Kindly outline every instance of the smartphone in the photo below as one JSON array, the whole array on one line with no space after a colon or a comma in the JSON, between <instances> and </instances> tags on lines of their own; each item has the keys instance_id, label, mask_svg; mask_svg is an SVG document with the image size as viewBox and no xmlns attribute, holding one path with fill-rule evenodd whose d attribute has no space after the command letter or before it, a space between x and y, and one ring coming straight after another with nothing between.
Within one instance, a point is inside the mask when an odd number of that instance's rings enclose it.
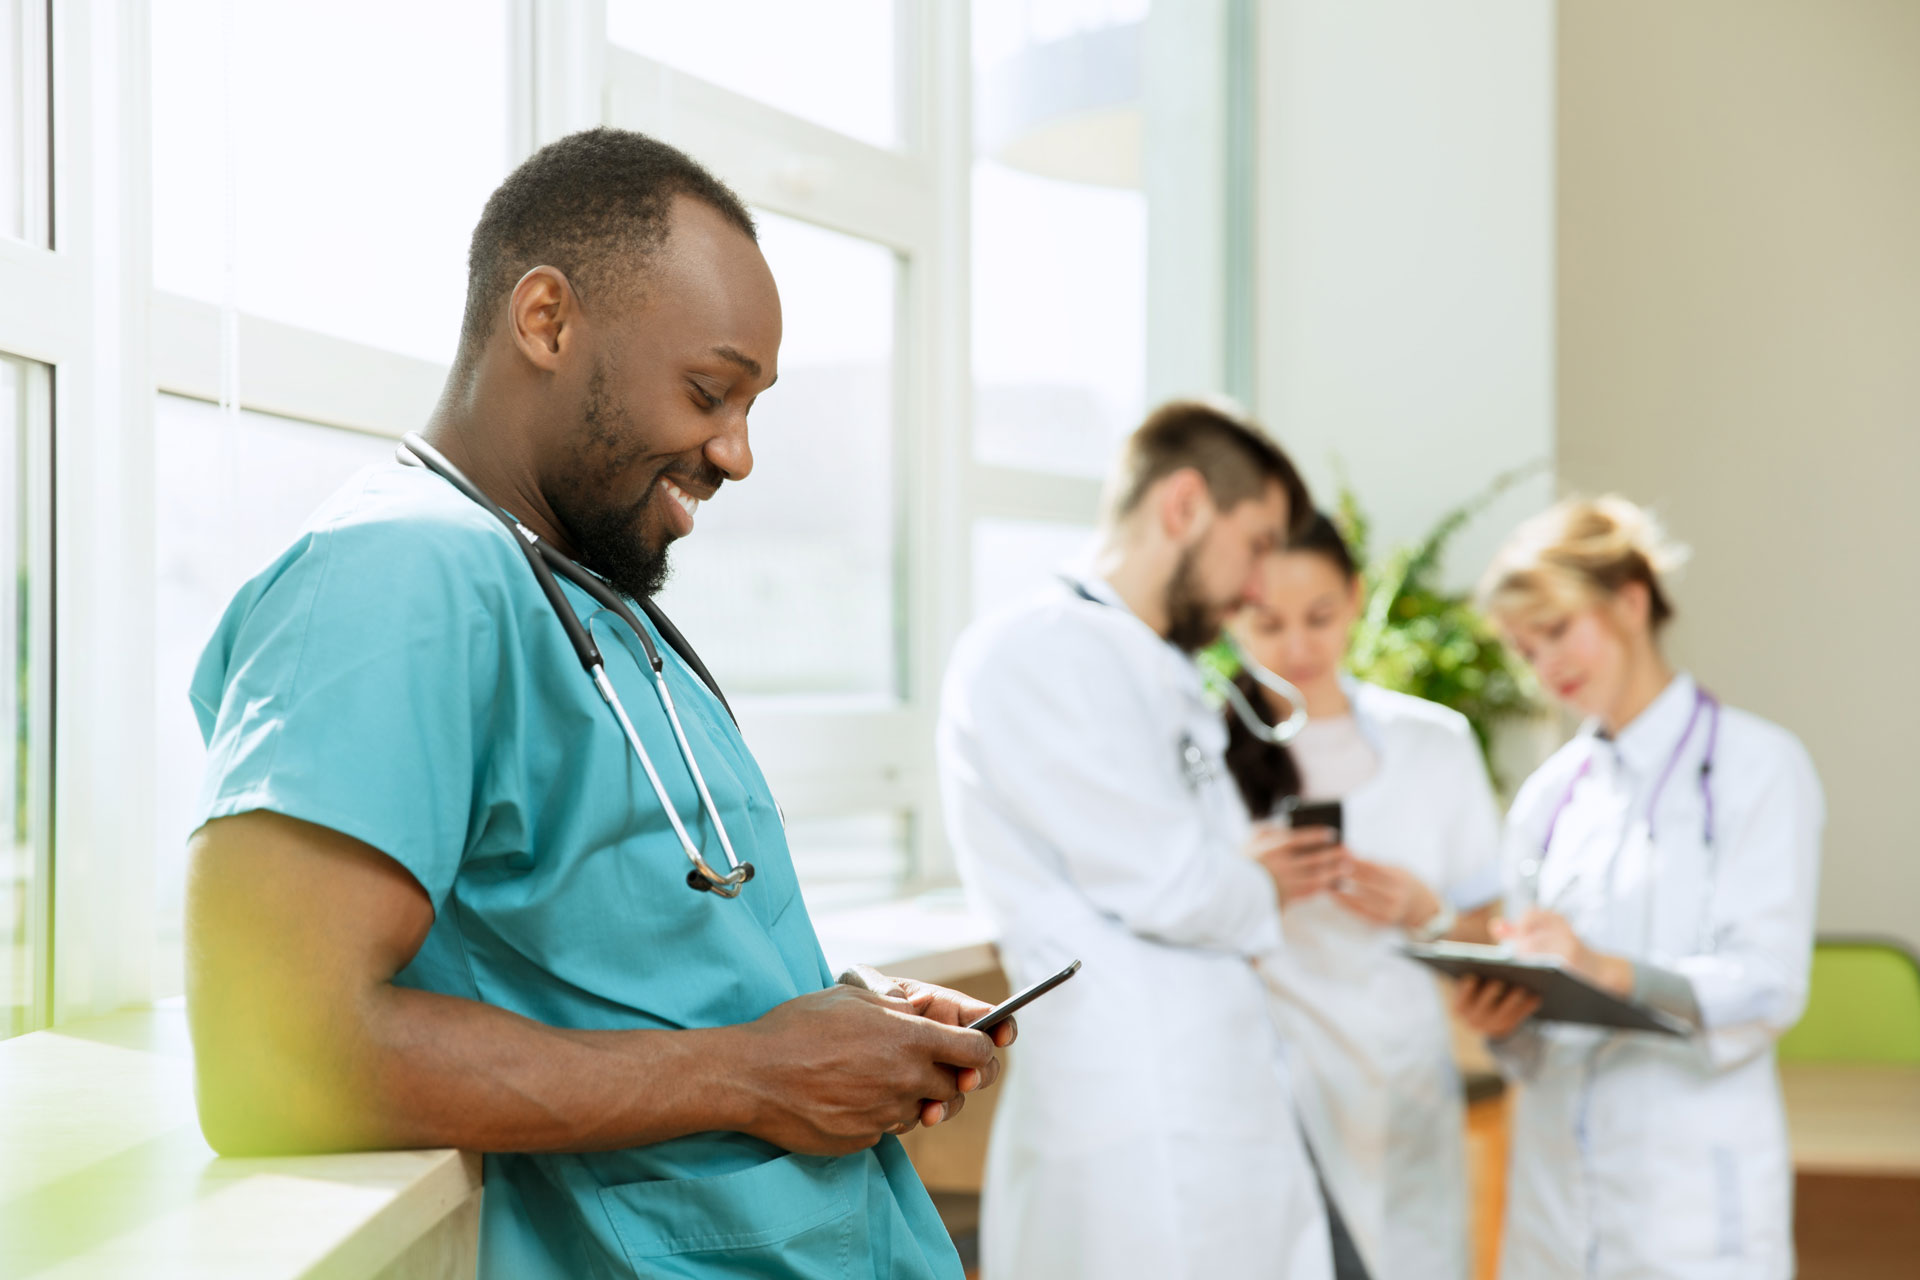
<instances>
[{"instance_id":1,"label":"smartphone","mask_svg":"<svg viewBox=\"0 0 1920 1280\"><path fill-rule=\"evenodd\" d=\"M1076 959L1063 969L1015 994L969 1025L969 1030L990 1031L1013 1014L1034 1000L1068 980L1081 969L1081 961Z\"/></svg>"},{"instance_id":2,"label":"smartphone","mask_svg":"<svg viewBox=\"0 0 1920 1280\"><path fill-rule=\"evenodd\" d=\"M1293 828L1321 827L1330 828L1337 843L1341 837L1343 828L1342 802L1337 801L1296 803L1288 809L1290 824Z\"/></svg>"}]
</instances>

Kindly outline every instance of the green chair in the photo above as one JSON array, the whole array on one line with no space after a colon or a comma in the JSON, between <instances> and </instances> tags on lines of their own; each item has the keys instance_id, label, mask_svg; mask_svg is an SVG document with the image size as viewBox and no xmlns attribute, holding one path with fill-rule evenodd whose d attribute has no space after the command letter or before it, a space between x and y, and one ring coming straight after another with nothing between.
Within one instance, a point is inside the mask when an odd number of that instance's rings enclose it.
<instances>
[{"instance_id":1,"label":"green chair","mask_svg":"<svg viewBox=\"0 0 1920 1280\"><path fill-rule=\"evenodd\" d=\"M1781 1061L1899 1063L1920 1064L1920 959L1898 942L1867 939L1824 938L1815 942L1807 1006L1801 1021L1778 1042L1778 1056Z\"/></svg>"}]
</instances>

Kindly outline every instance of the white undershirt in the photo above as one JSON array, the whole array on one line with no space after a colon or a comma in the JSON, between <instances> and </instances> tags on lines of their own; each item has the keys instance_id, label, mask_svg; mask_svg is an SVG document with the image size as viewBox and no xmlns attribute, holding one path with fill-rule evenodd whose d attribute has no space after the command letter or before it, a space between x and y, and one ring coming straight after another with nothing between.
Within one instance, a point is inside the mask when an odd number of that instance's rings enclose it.
<instances>
[{"instance_id":1,"label":"white undershirt","mask_svg":"<svg viewBox=\"0 0 1920 1280\"><path fill-rule=\"evenodd\" d=\"M1343 798L1356 790L1378 772L1380 765L1378 756L1351 714L1311 719L1288 747L1301 776L1301 795L1306 800L1330 800Z\"/></svg>"}]
</instances>

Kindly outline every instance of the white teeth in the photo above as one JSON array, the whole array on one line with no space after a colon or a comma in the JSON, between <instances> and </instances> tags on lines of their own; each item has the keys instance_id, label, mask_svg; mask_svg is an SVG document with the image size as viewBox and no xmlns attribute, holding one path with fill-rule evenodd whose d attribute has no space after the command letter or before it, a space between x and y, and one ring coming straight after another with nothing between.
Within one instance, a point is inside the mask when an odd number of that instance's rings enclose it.
<instances>
[{"instance_id":1,"label":"white teeth","mask_svg":"<svg viewBox=\"0 0 1920 1280\"><path fill-rule=\"evenodd\" d=\"M691 519L694 516L700 504L699 500L687 495L670 481L662 477L662 483L672 498L681 505Z\"/></svg>"}]
</instances>

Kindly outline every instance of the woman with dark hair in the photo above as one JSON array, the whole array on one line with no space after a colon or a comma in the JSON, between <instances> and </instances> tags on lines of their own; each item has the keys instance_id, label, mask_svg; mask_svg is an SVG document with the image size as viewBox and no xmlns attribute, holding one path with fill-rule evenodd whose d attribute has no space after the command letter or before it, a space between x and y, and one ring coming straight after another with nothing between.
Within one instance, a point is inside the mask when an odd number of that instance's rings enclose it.
<instances>
[{"instance_id":1,"label":"woman with dark hair","mask_svg":"<svg viewBox=\"0 0 1920 1280\"><path fill-rule=\"evenodd\" d=\"M1232 627L1249 654L1299 687L1310 721L1284 749L1256 738L1230 713L1227 762L1254 819L1282 823L1305 802L1339 802L1340 826L1302 825L1289 834L1277 873L1287 946L1261 963L1295 1070L1303 1121L1329 1190L1374 1280L1464 1280L1469 1265L1463 1106L1444 1003L1429 973L1400 954L1403 942L1448 937L1482 941L1500 888L1498 813L1476 742L1464 718L1447 708L1349 678L1341 667L1361 605L1360 577L1340 533L1322 513L1266 566L1261 603L1247 607ZM1242 690L1275 724L1292 709L1248 680Z\"/></svg>"}]
</instances>

